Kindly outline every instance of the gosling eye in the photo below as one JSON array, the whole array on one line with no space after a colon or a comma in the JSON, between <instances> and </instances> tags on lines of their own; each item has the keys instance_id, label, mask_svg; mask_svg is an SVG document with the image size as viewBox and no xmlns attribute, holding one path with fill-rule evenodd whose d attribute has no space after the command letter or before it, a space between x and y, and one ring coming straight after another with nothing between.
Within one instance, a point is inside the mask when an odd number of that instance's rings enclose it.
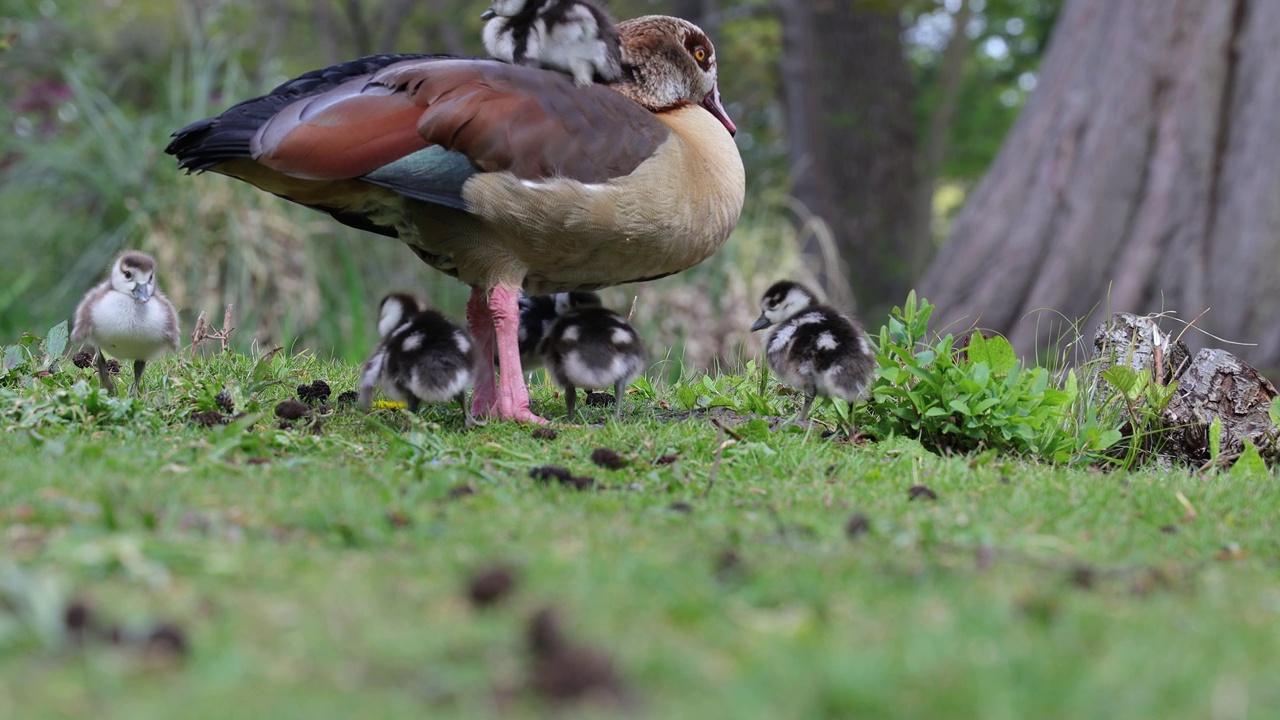
<instances>
[{"instance_id":1,"label":"gosling eye","mask_svg":"<svg viewBox=\"0 0 1280 720\"><path fill-rule=\"evenodd\" d=\"M132 280L133 276L131 271L126 270L122 272L124 276L127 280Z\"/></svg>"}]
</instances>

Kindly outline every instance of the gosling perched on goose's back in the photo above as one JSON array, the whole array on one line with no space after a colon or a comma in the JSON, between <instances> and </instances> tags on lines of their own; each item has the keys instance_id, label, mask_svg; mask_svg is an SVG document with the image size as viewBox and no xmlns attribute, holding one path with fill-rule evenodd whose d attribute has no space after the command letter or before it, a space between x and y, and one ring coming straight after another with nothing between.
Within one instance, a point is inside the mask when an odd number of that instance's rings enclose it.
<instances>
[{"instance_id":1,"label":"gosling perched on goose's back","mask_svg":"<svg viewBox=\"0 0 1280 720\"><path fill-rule=\"evenodd\" d=\"M537 350L539 345L556 319L561 315L574 309L601 305L601 299L595 292L574 291L538 296L521 296L518 301L520 316L518 342L522 367L526 372L542 366L542 357Z\"/></svg>"},{"instance_id":2,"label":"gosling perched on goose's back","mask_svg":"<svg viewBox=\"0 0 1280 720\"><path fill-rule=\"evenodd\" d=\"M389 398L407 403L410 412L416 412L422 402L435 403L456 400L461 404L467 425L474 423L466 403L466 389L472 384L475 362L473 346L466 332L437 311L427 309L419 299L410 295L396 293L388 295L381 303L378 328L381 339L362 371L360 402L365 409L371 407L374 390L380 385Z\"/></svg>"},{"instance_id":3,"label":"gosling perched on goose's back","mask_svg":"<svg viewBox=\"0 0 1280 720\"><path fill-rule=\"evenodd\" d=\"M620 417L624 388L643 371L645 352L635 331L620 314L599 306L587 306L571 310L559 316L547 331L538 348L550 377L565 390L568 417L572 419L575 413L577 388L599 389L613 387L616 395L614 418Z\"/></svg>"},{"instance_id":4,"label":"gosling perched on goose's back","mask_svg":"<svg viewBox=\"0 0 1280 720\"><path fill-rule=\"evenodd\" d=\"M95 364L103 387L114 393L114 386L106 366L105 352L115 358L134 360L134 382L130 392L137 397L141 378L147 362L156 359L168 351L176 351L180 344L179 321L174 307L156 285L156 263L152 257L144 253L129 251L118 256L111 265L109 279L96 286L85 295L75 311L71 348L90 346L96 350Z\"/></svg>"},{"instance_id":5,"label":"gosling perched on goose's back","mask_svg":"<svg viewBox=\"0 0 1280 720\"><path fill-rule=\"evenodd\" d=\"M611 18L590 0L494 0L492 6L482 16L487 22L483 32L485 50L493 57L514 64L533 65L569 73L580 86L591 85L594 77L605 83L615 82L622 77L620 38Z\"/></svg>"},{"instance_id":6,"label":"gosling perched on goose's back","mask_svg":"<svg viewBox=\"0 0 1280 720\"><path fill-rule=\"evenodd\" d=\"M761 300L762 313L750 329L756 331L775 325L766 342L766 358L769 366L784 383L803 392L805 398L799 421L806 422L815 396L837 397L851 404L859 399L869 385L876 363L865 333L855 321L832 308L820 303L813 292L799 283L784 280L776 283L765 292Z\"/></svg>"}]
</instances>

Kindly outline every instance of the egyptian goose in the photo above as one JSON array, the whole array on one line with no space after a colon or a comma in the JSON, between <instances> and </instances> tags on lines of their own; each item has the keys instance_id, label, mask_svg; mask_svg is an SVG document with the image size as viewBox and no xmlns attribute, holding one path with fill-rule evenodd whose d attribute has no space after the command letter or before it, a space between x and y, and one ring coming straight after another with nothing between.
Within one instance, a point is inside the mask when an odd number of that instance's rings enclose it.
<instances>
[{"instance_id":1,"label":"egyptian goose","mask_svg":"<svg viewBox=\"0 0 1280 720\"><path fill-rule=\"evenodd\" d=\"M585 306L567 312L557 317L538 346L538 352L542 356L549 376L565 390L567 415L570 420L574 419L577 388L598 389L613 387L615 391L615 418L620 418L624 388L643 371L645 352L635 331L621 315L601 306Z\"/></svg>"},{"instance_id":2,"label":"egyptian goose","mask_svg":"<svg viewBox=\"0 0 1280 720\"><path fill-rule=\"evenodd\" d=\"M167 149L187 171L215 170L331 215L342 223L400 239L430 265L472 286L467 316L481 364L472 410L478 415L545 423L530 411L518 346L518 291L539 295L650 280L680 272L710 257L723 245L739 219L745 190L742 161L731 137L735 129L719 99L715 50L703 31L687 21L663 16L648 16L618 23L627 80L616 84L579 87L566 74L491 60L405 55L372 56L305 74L262 96L179 130ZM501 378L496 387L491 363L496 338Z\"/></svg>"},{"instance_id":3,"label":"egyptian goose","mask_svg":"<svg viewBox=\"0 0 1280 720\"><path fill-rule=\"evenodd\" d=\"M769 366L784 383L803 392L805 398L799 421L806 422L815 396L837 397L851 404L858 400L868 386L877 364L864 332L854 320L819 302L814 292L799 283L784 280L774 284L764 294L761 301L762 313L750 329L756 331L775 325L767 340L766 357Z\"/></svg>"},{"instance_id":4,"label":"egyptian goose","mask_svg":"<svg viewBox=\"0 0 1280 720\"><path fill-rule=\"evenodd\" d=\"M134 360L134 382L130 391L133 396L139 395L140 381L147 362L156 359L168 351L176 351L180 344L179 321L174 307L156 285L156 263L152 257L141 252L127 251L118 256L111 264L109 279L92 288L80 302L75 312L71 347L81 348L88 345L96 349L95 363L101 384L110 393L114 392L114 385L106 366L105 352L118 359Z\"/></svg>"},{"instance_id":5,"label":"egyptian goose","mask_svg":"<svg viewBox=\"0 0 1280 720\"><path fill-rule=\"evenodd\" d=\"M481 18L487 20L483 33L484 48L491 56L511 63L538 66L571 74L579 86L590 85L596 77L603 82L615 82L621 78L622 72L619 36L610 17L590 0L496 0Z\"/></svg>"},{"instance_id":6,"label":"egyptian goose","mask_svg":"<svg viewBox=\"0 0 1280 720\"><path fill-rule=\"evenodd\" d=\"M529 297L522 295L519 299L520 323L518 340L522 367L526 372L542 366L542 358L538 351L538 347L553 322L561 315L575 308L601 305L601 299L596 293L583 291Z\"/></svg>"},{"instance_id":7,"label":"egyptian goose","mask_svg":"<svg viewBox=\"0 0 1280 720\"><path fill-rule=\"evenodd\" d=\"M473 346L465 331L436 311L427 309L421 301L410 295L394 293L382 299L378 324L380 340L362 370L360 389L360 403L366 410L370 408L375 389L380 386L389 398L407 403L410 412L417 412L422 402L433 403L459 400L468 425L472 425L472 417L466 404L466 390L472 384L475 362Z\"/></svg>"}]
</instances>

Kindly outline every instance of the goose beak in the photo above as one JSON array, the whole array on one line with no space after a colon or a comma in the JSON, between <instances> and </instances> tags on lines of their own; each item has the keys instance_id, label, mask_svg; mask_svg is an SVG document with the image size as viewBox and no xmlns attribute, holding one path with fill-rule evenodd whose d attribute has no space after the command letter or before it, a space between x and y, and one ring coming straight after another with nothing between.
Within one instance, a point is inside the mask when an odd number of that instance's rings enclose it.
<instances>
[{"instance_id":1,"label":"goose beak","mask_svg":"<svg viewBox=\"0 0 1280 720\"><path fill-rule=\"evenodd\" d=\"M496 17L496 12L491 8L483 12L479 18L486 21Z\"/></svg>"},{"instance_id":2,"label":"goose beak","mask_svg":"<svg viewBox=\"0 0 1280 720\"><path fill-rule=\"evenodd\" d=\"M707 95L702 99L701 105L713 114L726 128L730 132L731 136L736 135L736 126L729 117L722 104L717 83Z\"/></svg>"},{"instance_id":3,"label":"goose beak","mask_svg":"<svg viewBox=\"0 0 1280 720\"><path fill-rule=\"evenodd\" d=\"M762 313L758 319L753 324L750 328L752 332L755 332L768 327L772 324L766 316Z\"/></svg>"},{"instance_id":4,"label":"goose beak","mask_svg":"<svg viewBox=\"0 0 1280 720\"><path fill-rule=\"evenodd\" d=\"M134 287L133 296L140 302L147 302L151 296L151 288L150 284L139 284Z\"/></svg>"}]
</instances>

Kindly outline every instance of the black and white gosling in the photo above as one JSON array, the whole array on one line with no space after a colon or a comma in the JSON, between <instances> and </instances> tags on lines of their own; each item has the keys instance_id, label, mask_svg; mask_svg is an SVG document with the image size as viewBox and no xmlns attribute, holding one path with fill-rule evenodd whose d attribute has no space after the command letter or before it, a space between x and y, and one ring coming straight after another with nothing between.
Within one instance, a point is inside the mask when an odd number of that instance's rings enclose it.
<instances>
[{"instance_id":1,"label":"black and white gosling","mask_svg":"<svg viewBox=\"0 0 1280 720\"><path fill-rule=\"evenodd\" d=\"M411 412L417 412L422 402L435 403L457 400L461 404L467 426L475 424L466 401L466 391L473 381L475 361L473 345L466 332L437 311L427 309L419 299L407 294L393 293L384 298L380 306L378 329L381 339L363 368L360 389L360 404L366 410L370 408L375 389L380 386L385 394L394 400L405 402Z\"/></svg>"},{"instance_id":2,"label":"black and white gosling","mask_svg":"<svg viewBox=\"0 0 1280 720\"><path fill-rule=\"evenodd\" d=\"M575 414L577 388L598 389L612 387L615 392L615 418L620 418L623 393L626 386L641 374L645 361L645 352L635 331L621 315L600 306L587 306L571 310L557 317L538 346L538 350L553 381L565 390L567 414L571 420Z\"/></svg>"},{"instance_id":3,"label":"black and white gosling","mask_svg":"<svg viewBox=\"0 0 1280 720\"><path fill-rule=\"evenodd\" d=\"M612 19L590 0L494 0L492 7L481 16L487 21L483 31L483 40L486 51L493 57L511 63L537 66L569 73L580 86L591 85L594 78L606 83L618 81L622 75L620 40Z\"/></svg>"},{"instance_id":4,"label":"black and white gosling","mask_svg":"<svg viewBox=\"0 0 1280 720\"><path fill-rule=\"evenodd\" d=\"M803 392L806 399L798 421L806 423L814 398L818 395L843 399L851 405L860 398L869 385L876 363L863 330L853 319L820 302L812 291L799 283L784 280L776 283L765 292L761 300L762 313L750 329L756 331L775 325L766 342L767 364L784 383Z\"/></svg>"},{"instance_id":5,"label":"black and white gosling","mask_svg":"<svg viewBox=\"0 0 1280 720\"><path fill-rule=\"evenodd\" d=\"M156 359L168 351L176 351L180 344L179 322L174 307L156 285L155 260L147 254L129 251L118 256L111 265L109 279L96 286L85 295L75 311L71 347L82 348L89 346L96 350L95 363L101 384L110 393L114 393L114 384L107 369L104 351L116 359L133 360L134 378L131 393L135 397L139 394L140 382L147 362Z\"/></svg>"},{"instance_id":6,"label":"black and white gosling","mask_svg":"<svg viewBox=\"0 0 1280 720\"><path fill-rule=\"evenodd\" d=\"M602 304L600 297L594 292L574 291L549 295L531 296L521 296L518 301L520 316L518 343L522 366L526 372L541 367L543 362L538 350L539 345L551 326L558 317L574 309L586 307L596 307Z\"/></svg>"}]
</instances>

